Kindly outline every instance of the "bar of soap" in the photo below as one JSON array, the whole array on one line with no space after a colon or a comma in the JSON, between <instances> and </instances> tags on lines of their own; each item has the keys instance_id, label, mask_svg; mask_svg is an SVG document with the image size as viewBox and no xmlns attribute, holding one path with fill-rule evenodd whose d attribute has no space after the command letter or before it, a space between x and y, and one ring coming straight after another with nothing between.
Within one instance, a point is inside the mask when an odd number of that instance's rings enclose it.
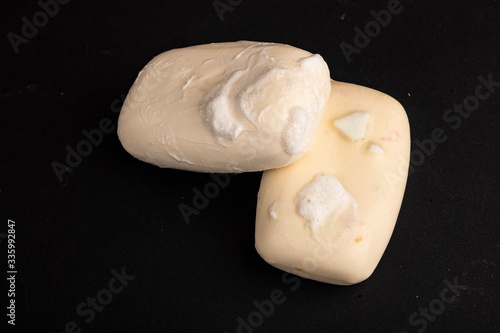
<instances>
[{"instance_id":1,"label":"bar of soap","mask_svg":"<svg viewBox=\"0 0 500 333\"><path fill-rule=\"evenodd\" d=\"M309 151L295 164L282 168L264 172L258 196L255 241L256 249L265 261L282 270L311 279L333 284L344 285L359 283L370 276L380 260L392 234L402 201L408 173L410 146L410 134L407 116L402 106L391 97L375 90L351 84L332 81L332 88L325 116L314 137Z\"/></svg>"},{"instance_id":2,"label":"bar of soap","mask_svg":"<svg viewBox=\"0 0 500 333\"><path fill-rule=\"evenodd\" d=\"M329 68L320 55L282 44L241 41L242 42L217 43L170 50L155 57L142 70L128 93L119 117L118 128L119 138L125 150L138 159L162 167L202 172L237 172L266 170L285 166L295 162L308 150L313 136L322 119L331 88Z\"/></svg>"}]
</instances>

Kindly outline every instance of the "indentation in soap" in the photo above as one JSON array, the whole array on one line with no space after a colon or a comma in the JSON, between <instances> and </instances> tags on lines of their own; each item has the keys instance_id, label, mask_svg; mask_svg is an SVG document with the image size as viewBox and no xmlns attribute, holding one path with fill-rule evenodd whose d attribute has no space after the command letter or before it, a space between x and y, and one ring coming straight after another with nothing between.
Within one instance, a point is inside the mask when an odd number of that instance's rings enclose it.
<instances>
[{"instance_id":1,"label":"indentation in soap","mask_svg":"<svg viewBox=\"0 0 500 333\"><path fill-rule=\"evenodd\" d=\"M196 76L197 75L193 75L189 77L184 85L183 85L182 89L183 91L186 90L186 89L191 83Z\"/></svg>"},{"instance_id":2,"label":"indentation in soap","mask_svg":"<svg viewBox=\"0 0 500 333\"><path fill-rule=\"evenodd\" d=\"M269 216L274 220L282 222L278 215L278 210L281 205L279 202L275 201L269 206L268 211Z\"/></svg>"},{"instance_id":3,"label":"indentation in soap","mask_svg":"<svg viewBox=\"0 0 500 333\"><path fill-rule=\"evenodd\" d=\"M292 77L292 71L276 67L264 67L258 74L248 68L244 69L245 73L241 82L238 82L240 91L237 97L235 105L240 107L234 111L239 112L252 122L254 126L258 127L258 123L261 122L265 113L280 102L279 98L275 97L288 93L283 89L289 79ZM245 82L244 79L252 78L251 82ZM276 83L283 81L281 85Z\"/></svg>"},{"instance_id":4,"label":"indentation in soap","mask_svg":"<svg viewBox=\"0 0 500 333\"><path fill-rule=\"evenodd\" d=\"M355 141L364 137L367 124L368 123L369 113L365 112L354 112L340 119L334 121L334 125L342 131L346 135L352 140Z\"/></svg>"},{"instance_id":5,"label":"indentation in soap","mask_svg":"<svg viewBox=\"0 0 500 333\"><path fill-rule=\"evenodd\" d=\"M349 224L353 224L359 221L357 203L351 194L347 192L339 181L329 173L323 172L315 176L313 181L303 187L296 196L295 201L297 211L303 218L307 220L307 225L314 231L324 224L325 220L331 215L348 210L350 211L349 219L352 220Z\"/></svg>"},{"instance_id":6,"label":"indentation in soap","mask_svg":"<svg viewBox=\"0 0 500 333\"><path fill-rule=\"evenodd\" d=\"M371 153L378 154L384 154L384 150L378 145L376 144L371 144L369 148L369 152Z\"/></svg>"}]
</instances>

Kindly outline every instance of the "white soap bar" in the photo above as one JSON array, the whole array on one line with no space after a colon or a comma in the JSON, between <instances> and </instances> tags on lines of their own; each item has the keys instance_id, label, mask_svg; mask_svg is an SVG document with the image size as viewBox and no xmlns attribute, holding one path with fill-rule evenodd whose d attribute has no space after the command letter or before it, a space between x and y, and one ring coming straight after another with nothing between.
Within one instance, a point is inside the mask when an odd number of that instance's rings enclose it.
<instances>
[{"instance_id":1,"label":"white soap bar","mask_svg":"<svg viewBox=\"0 0 500 333\"><path fill-rule=\"evenodd\" d=\"M312 138L323 117L331 87L328 67L321 56L288 45L244 41L239 42L208 44L167 51L152 59L139 74L128 94L120 114L118 125L118 134L123 147L138 159L163 167L203 172L232 172L255 171L286 166L296 161L308 150Z\"/></svg>"},{"instance_id":2,"label":"white soap bar","mask_svg":"<svg viewBox=\"0 0 500 333\"><path fill-rule=\"evenodd\" d=\"M332 81L332 89L325 116L314 137L309 151L296 163L287 167L264 172L258 196L255 242L258 253L270 264L285 271L323 282L342 285L358 283L369 277L379 262L392 234L402 201L408 172L410 145L409 125L405 111L396 100L380 92L367 88L350 84Z\"/></svg>"}]
</instances>

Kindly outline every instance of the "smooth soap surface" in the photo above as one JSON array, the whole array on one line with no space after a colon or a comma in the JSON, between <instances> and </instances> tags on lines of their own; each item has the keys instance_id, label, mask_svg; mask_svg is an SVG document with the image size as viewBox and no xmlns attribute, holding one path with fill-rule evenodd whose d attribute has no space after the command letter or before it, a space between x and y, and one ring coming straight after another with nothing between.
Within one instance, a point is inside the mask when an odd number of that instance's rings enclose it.
<instances>
[{"instance_id":1,"label":"smooth soap surface","mask_svg":"<svg viewBox=\"0 0 500 333\"><path fill-rule=\"evenodd\" d=\"M390 96L368 88L346 83L332 81L332 88L325 116L314 137L310 149L298 162L284 168L264 171L258 196L255 241L257 252L270 264L285 271L308 278L333 284L348 285L363 281L371 275L380 260L392 234L400 208L407 179L410 148L410 134L407 116L402 106Z\"/></svg>"},{"instance_id":2,"label":"smooth soap surface","mask_svg":"<svg viewBox=\"0 0 500 333\"><path fill-rule=\"evenodd\" d=\"M323 117L331 86L328 67L321 56L290 46L282 44L243 41L239 42L208 44L167 51L152 59L139 74L124 103L118 122L118 134L123 147L136 158L163 167L202 172L232 172L257 171L285 166L298 160L309 148L311 140Z\"/></svg>"}]
</instances>

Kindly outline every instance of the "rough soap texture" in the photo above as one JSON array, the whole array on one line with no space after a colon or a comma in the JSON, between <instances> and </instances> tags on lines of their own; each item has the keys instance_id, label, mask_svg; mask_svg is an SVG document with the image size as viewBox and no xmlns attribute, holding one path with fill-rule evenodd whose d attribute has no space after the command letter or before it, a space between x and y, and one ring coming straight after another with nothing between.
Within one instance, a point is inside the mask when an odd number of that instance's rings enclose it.
<instances>
[{"instance_id":1,"label":"rough soap texture","mask_svg":"<svg viewBox=\"0 0 500 333\"><path fill-rule=\"evenodd\" d=\"M139 74L126 99L119 118L118 134L123 147L136 158L160 166L202 172L233 172L256 171L285 166L298 160L309 148L312 137L323 117L331 86L328 67L321 57L288 45L245 41L241 42L209 44L168 51L159 55L149 62Z\"/></svg>"}]
</instances>

